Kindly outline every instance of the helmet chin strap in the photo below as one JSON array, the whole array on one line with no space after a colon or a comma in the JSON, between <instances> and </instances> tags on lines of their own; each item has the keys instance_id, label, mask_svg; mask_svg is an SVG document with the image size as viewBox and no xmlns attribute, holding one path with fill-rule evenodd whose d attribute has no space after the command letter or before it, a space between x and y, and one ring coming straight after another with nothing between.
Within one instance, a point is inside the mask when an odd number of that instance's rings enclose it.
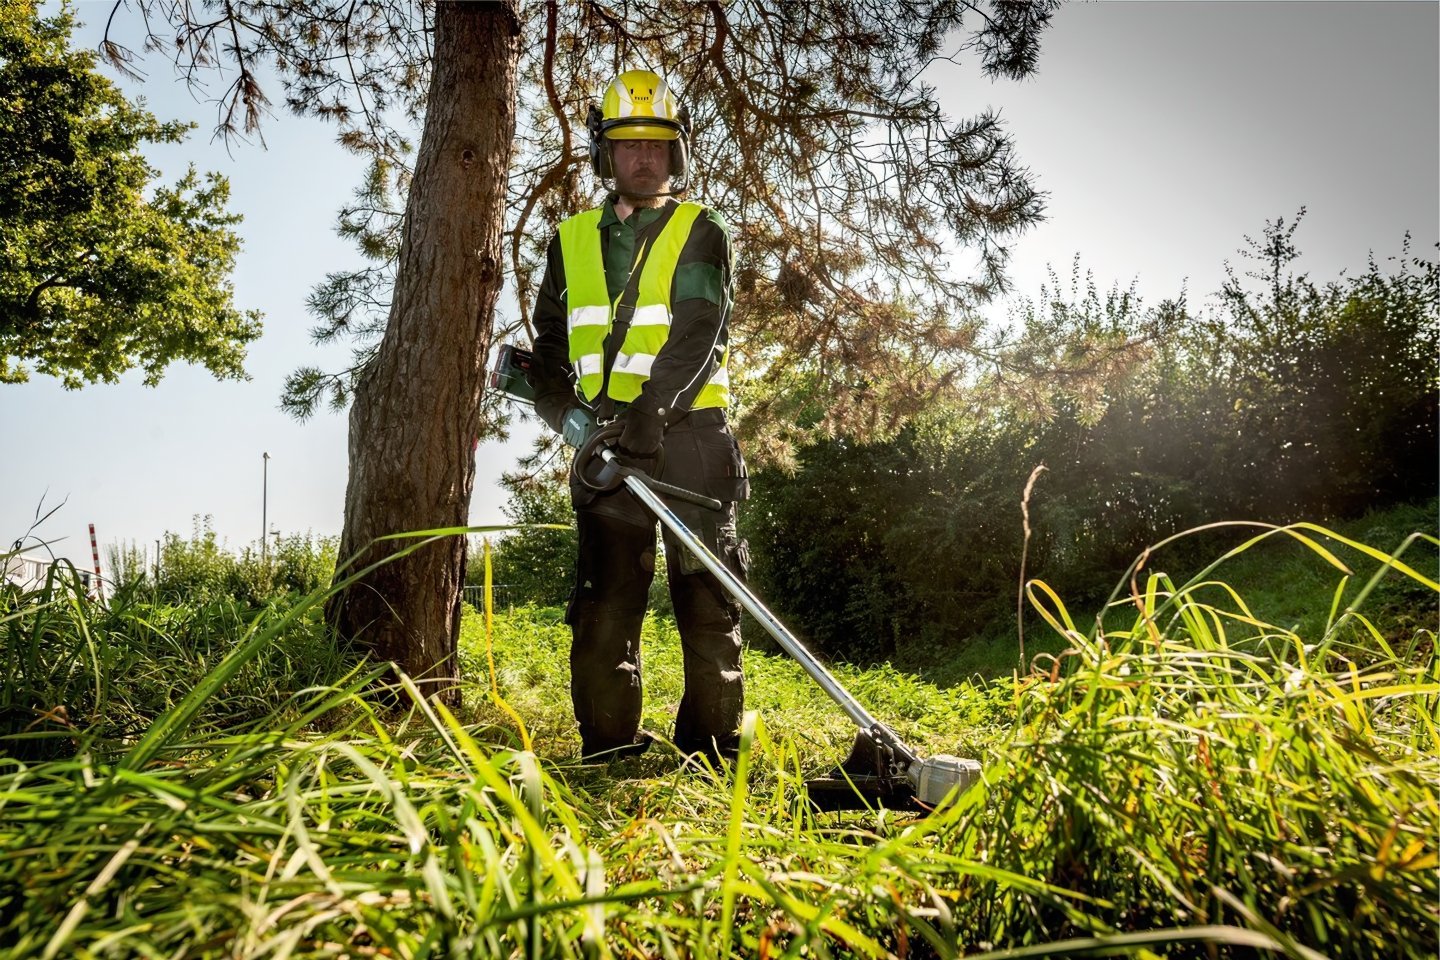
<instances>
[{"instance_id":1,"label":"helmet chin strap","mask_svg":"<svg viewBox=\"0 0 1440 960\"><path fill-rule=\"evenodd\" d=\"M673 190L654 192L638 192L622 191L615 189L608 191L609 198L612 202L622 197L632 200L642 200L659 199L673 197L681 197L688 192L688 186L682 186Z\"/></svg>"}]
</instances>

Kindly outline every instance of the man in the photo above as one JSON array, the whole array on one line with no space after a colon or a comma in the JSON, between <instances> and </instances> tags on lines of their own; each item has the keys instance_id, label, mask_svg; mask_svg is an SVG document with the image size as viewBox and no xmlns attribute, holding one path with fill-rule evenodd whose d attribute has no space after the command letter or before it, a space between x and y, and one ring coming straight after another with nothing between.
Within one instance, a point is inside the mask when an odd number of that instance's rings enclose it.
<instances>
[{"instance_id":1,"label":"man","mask_svg":"<svg viewBox=\"0 0 1440 960\"><path fill-rule=\"evenodd\" d=\"M678 202L688 170L689 113L678 108L665 80L648 70L631 70L616 77L588 118L591 167L610 193L602 206L563 221L549 247L547 268L534 311L536 412L577 448L600 422L617 417L623 423L618 452L633 463L653 469L661 452L662 480L723 502L720 512L667 498L667 505L736 575L744 577L749 556L736 531L736 503L749 495L745 463L725 420L729 399L727 367L732 257L728 228L719 214L698 204ZM571 689L585 759L600 760L641 753L651 741L639 728L642 704L640 633L655 565L655 519L625 488L597 494L572 474L571 489L579 536L576 580L566 619L572 628ZM684 654L685 690L675 723L674 742L687 755L734 756L743 704L739 603L666 531L667 576Z\"/></svg>"}]
</instances>

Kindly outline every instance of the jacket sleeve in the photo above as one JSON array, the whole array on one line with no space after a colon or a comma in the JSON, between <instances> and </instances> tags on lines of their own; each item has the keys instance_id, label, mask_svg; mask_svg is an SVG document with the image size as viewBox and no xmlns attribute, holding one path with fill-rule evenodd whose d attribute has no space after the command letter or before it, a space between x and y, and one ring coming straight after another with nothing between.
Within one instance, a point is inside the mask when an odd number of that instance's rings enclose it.
<instances>
[{"instance_id":1,"label":"jacket sleeve","mask_svg":"<svg viewBox=\"0 0 1440 960\"><path fill-rule=\"evenodd\" d=\"M536 361L528 378L536 394L535 406L537 413L552 429L559 430L559 424L566 408L576 401L573 368L569 361L568 332L563 259L559 237L557 233L548 245L546 270L538 292L532 317L532 325L535 332L534 355Z\"/></svg>"},{"instance_id":2,"label":"jacket sleeve","mask_svg":"<svg viewBox=\"0 0 1440 960\"><path fill-rule=\"evenodd\" d=\"M673 410L689 411L699 393L720 364L728 345L728 329L732 306L731 243L728 228L718 213L708 210L695 223L679 259L672 291L672 321L668 338L656 356L649 377L632 405L662 417Z\"/></svg>"}]
</instances>

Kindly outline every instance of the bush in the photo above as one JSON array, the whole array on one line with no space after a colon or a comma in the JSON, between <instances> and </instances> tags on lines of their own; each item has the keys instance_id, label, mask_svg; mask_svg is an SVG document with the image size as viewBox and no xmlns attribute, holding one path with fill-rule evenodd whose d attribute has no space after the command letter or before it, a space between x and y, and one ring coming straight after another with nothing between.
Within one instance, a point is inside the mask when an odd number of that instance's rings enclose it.
<instances>
[{"instance_id":1,"label":"bush","mask_svg":"<svg viewBox=\"0 0 1440 960\"><path fill-rule=\"evenodd\" d=\"M236 555L219 542L208 517L196 518L189 540L167 531L162 541L158 571L146 570L142 554L133 545L110 550L111 566L117 596L137 595L158 602L202 604L225 599L256 608L288 595L306 594L329 584L334 576L338 543L335 537L318 537L308 532L278 538L266 552L249 545Z\"/></svg>"},{"instance_id":2,"label":"bush","mask_svg":"<svg viewBox=\"0 0 1440 960\"><path fill-rule=\"evenodd\" d=\"M1017 353L1034 366L1057 366L1068 342L1123 343L1151 337L1143 363L1117 364L1094 395L1054 383L1047 393L983 406L939 406L881 443L825 440L801 451L794 475L763 469L754 478L755 499L741 517L754 554L758 590L824 652L863 660L899 655L932 662L974 635L1013 631L1023 534L1020 501L1032 468L1045 464L1029 506L1032 531L1026 572L1082 603L1104 596L1130 559L1145 546L1189 528L1235 517L1277 523L1354 517L1369 509L1427 501L1437 495L1437 354L1440 350L1440 263L1410 257L1388 275L1373 261L1364 275L1318 286L1294 272L1293 224L1271 223L1251 254L1265 265L1257 294L1232 273L1213 316L1196 319L1172 302L1146 314L1131 296L1099 297L1092 287L1068 301L1045 290L1041 304L1023 304ZM1192 559L1212 554L1221 540L1198 536L1181 550Z\"/></svg>"},{"instance_id":3,"label":"bush","mask_svg":"<svg viewBox=\"0 0 1440 960\"><path fill-rule=\"evenodd\" d=\"M338 537L316 537L308 533L279 537L265 555L249 546L237 557L228 578L231 595L243 602L259 605L284 595L307 594L327 585L333 580L337 557Z\"/></svg>"},{"instance_id":4,"label":"bush","mask_svg":"<svg viewBox=\"0 0 1440 960\"><path fill-rule=\"evenodd\" d=\"M566 529L523 529L508 532L494 544L491 559L493 584L504 584L506 597L511 604L561 605L567 602L573 581L577 539L567 490L560 474L552 472L532 476L510 475L505 478L512 496L503 509L507 517L517 525L560 525ZM473 544L469 553L466 583L473 586L484 584L483 551Z\"/></svg>"}]
</instances>

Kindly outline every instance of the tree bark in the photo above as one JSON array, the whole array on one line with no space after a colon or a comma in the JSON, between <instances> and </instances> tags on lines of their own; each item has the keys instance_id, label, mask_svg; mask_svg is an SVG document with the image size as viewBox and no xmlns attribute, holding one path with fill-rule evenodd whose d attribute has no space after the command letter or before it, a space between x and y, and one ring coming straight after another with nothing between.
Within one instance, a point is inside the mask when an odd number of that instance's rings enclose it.
<instances>
[{"instance_id":1,"label":"tree bark","mask_svg":"<svg viewBox=\"0 0 1440 960\"><path fill-rule=\"evenodd\" d=\"M474 452L494 308L502 283L502 237L505 194L515 128L519 21L513 0L502 3L447 2L436 4L432 74L425 123L408 199L396 283L387 328L376 356L357 382L349 422L349 472L340 558L356 558L347 573L396 552L405 541L374 542L385 534L465 525L475 476ZM454 700L461 593L466 567L466 537L456 535L386 564L332 599L327 614L337 630L422 683L422 688Z\"/></svg>"}]
</instances>

